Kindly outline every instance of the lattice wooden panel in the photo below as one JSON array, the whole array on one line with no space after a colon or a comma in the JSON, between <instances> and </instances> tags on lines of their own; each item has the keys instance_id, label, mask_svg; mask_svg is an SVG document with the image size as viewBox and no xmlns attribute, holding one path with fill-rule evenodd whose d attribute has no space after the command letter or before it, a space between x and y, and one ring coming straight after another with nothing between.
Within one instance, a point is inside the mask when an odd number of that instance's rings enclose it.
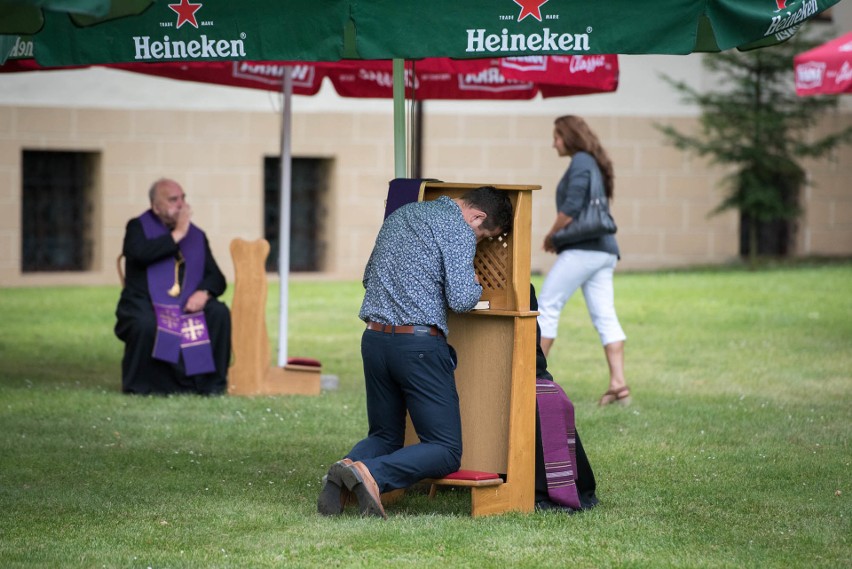
<instances>
[{"instance_id":1,"label":"lattice wooden panel","mask_svg":"<svg viewBox=\"0 0 852 569\"><path fill-rule=\"evenodd\" d=\"M482 241L478 246L474 262L474 266L483 289L483 298L491 301L491 308L497 308L504 309L508 308L509 281L511 277L511 257L512 249L510 243L511 236L503 235Z\"/></svg>"}]
</instances>

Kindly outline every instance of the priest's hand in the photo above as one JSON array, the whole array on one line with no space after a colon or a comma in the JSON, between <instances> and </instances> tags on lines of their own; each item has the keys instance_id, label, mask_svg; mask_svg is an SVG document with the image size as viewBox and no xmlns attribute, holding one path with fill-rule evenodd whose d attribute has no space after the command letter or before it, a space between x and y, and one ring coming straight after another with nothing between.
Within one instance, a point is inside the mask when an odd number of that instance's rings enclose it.
<instances>
[{"instance_id":1,"label":"priest's hand","mask_svg":"<svg viewBox=\"0 0 852 569\"><path fill-rule=\"evenodd\" d=\"M178 212L175 227L171 233L174 240L177 243L183 239L188 232L191 218L192 216L192 209L189 204L185 203Z\"/></svg>"},{"instance_id":2,"label":"priest's hand","mask_svg":"<svg viewBox=\"0 0 852 569\"><path fill-rule=\"evenodd\" d=\"M187 313L199 312L203 310L211 295L205 290L197 290L188 299L184 307L184 311Z\"/></svg>"}]
</instances>

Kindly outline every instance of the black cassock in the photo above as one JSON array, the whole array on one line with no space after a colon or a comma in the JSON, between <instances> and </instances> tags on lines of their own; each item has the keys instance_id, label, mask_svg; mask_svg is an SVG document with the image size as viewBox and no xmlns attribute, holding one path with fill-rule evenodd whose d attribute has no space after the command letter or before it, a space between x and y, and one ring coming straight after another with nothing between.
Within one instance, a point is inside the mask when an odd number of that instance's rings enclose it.
<instances>
[{"instance_id":1,"label":"black cassock","mask_svg":"<svg viewBox=\"0 0 852 569\"><path fill-rule=\"evenodd\" d=\"M122 364L122 391L126 393L151 394L194 393L209 395L225 393L227 386L227 375L231 346L231 323L229 308L217 299L226 289L226 281L213 256L205 234L205 254L204 273L197 290L206 290L211 296L204 309L216 371L212 373L186 376L182 358L175 364L152 358L157 326L156 319L148 290L147 269L149 265L166 257L176 257L180 249L169 233L153 239L146 239L140 219L135 218L128 221L123 247L125 259L125 285L117 305L115 335L126 344Z\"/></svg>"},{"instance_id":2,"label":"black cassock","mask_svg":"<svg viewBox=\"0 0 852 569\"><path fill-rule=\"evenodd\" d=\"M580 503L582 509L590 509L599 503L596 494L596 482L594 474L577 430L575 439L576 443L575 449L576 461L575 468L576 486ZM537 505L550 503L547 487L538 405L536 408L536 415L535 500ZM540 328L536 323L536 377L553 381L553 376L547 371L547 361L540 344ZM538 310L538 305L534 287L531 283L531 310Z\"/></svg>"}]
</instances>

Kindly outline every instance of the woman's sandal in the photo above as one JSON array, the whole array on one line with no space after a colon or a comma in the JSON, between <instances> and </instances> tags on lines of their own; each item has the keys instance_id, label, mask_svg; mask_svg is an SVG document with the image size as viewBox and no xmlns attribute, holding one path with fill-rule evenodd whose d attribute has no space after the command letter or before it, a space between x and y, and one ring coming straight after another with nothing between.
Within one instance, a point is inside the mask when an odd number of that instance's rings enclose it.
<instances>
[{"instance_id":1,"label":"woman's sandal","mask_svg":"<svg viewBox=\"0 0 852 569\"><path fill-rule=\"evenodd\" d=\"M600 398L598 405L601 406L605 406L614 403L625 406L630 404L631 400L629 387L625 385L623 387L613 390L609 390Z\"/></svg>"}]
</instances>

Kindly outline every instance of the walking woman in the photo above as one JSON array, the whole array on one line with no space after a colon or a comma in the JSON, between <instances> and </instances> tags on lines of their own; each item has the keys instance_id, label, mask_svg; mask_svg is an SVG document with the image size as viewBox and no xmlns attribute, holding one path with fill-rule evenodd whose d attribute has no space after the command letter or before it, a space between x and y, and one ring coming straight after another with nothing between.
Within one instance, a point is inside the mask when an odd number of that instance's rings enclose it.
<instances>
[{"instance_id":1,"label":"walking woman","mask_svg":"<svg viewBox=\"0 0 852 569\"><path fill-rule=\"evenodd\" d=\"M626 337L617 317L614 304L613 275L619 256L618 244L613 234L554 247L553 234L573 221L588 202L593 179L601 180L608 200L613 198L614 179L612 162L597 137L582 118L569 115L555 119L553 145L559 156L571 157L570 165L557 186L556 196L557 214L552 227L544 239L544 251L557 253L557 259L544 281L539 299L539 311L538 322L541 329L541 347L546 357L556 337L560 314L564 306L578 288L582 289L588 311L602 343L609 369L609 387L598 402L602 406L613 403L628 404L630 400L630 390L624 377L624 345Z\"/></svg>"}]
</instances>

